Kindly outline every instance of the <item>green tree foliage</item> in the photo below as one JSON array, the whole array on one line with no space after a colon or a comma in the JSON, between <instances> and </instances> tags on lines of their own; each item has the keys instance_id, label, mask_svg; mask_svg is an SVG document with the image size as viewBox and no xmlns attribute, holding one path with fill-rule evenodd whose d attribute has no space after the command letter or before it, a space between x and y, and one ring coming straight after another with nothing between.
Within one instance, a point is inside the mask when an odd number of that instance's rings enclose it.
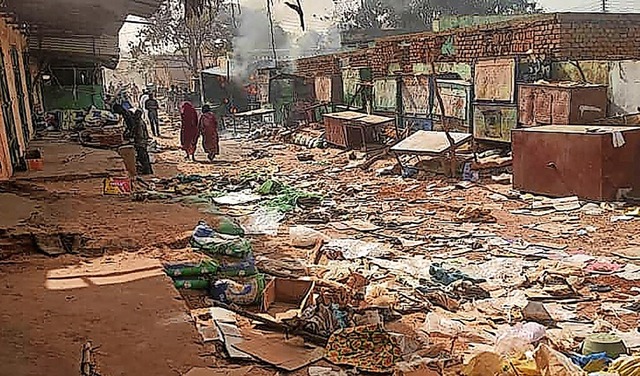
<instances>
[{"instance_id":1,"label":"green tree foliage","mask_svg":"<svg viewBox=\"0 0 640 376\"><path fill-rule=\"evenodd\" d=\"M471 14L484 15L505 15L534 13L539 11L535 3L529 0L361 0L359 7L349 7L341 16L341 28L346 29L402 29L410 31L418 31L431 28L433 20L440 15L467 15ZM338 3L344 0L333 0Z\"/></svg>"},{"instance_id":2,"label":"green tree foliage","mask_svg":"<svg viewBox=\"0 0 640 376\"><path fill-rule=\"evenodd\" d=\"M188 2L184 3L168 0L159 9L150 20L151 24L142 29L138 36L138 43L129 46L134 57L163 53L181 55L194 75L205 67L207 59L213 56L222 55L231 48L231 43L234 27L234 17L229 8L222 5L223 0L210 0L204 9Z\"/></svg>"}]
</instances>

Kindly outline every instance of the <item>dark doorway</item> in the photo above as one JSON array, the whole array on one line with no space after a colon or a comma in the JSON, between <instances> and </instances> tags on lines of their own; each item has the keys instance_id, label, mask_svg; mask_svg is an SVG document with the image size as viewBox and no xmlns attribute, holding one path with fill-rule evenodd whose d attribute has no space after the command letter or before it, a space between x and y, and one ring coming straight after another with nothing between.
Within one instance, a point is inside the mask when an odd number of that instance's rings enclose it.
<instances>
[{"instance_id":1,"label":"dark doorway","mask_svg":"<svg viewBox=\"0 0 640 376\"><path fill-rule=\"evenodd\" d=\"M18 169L21 164L20 157L20 148L18 139L16 126L14 118L12 105L5 68L4 59L4 51L0 50L0 98L4 122L6 131L11 162L14 169Z\"/></svg>"},{"instance_id":2,"label":"dark doorway","mask_svg":"<svg viewBox=\"0 0 640 376\"><path fill-rule=\"evenodd\" d=\"M24 138L24 142L27 143L30 138L30 134L29 127L27 120L27 113L25 99L25 95L22 77L21 67L19 55L16 46L12 46L11 51L12 69L13 67L15 85L18 99L19 111L21 126L23 133Z\"/></svg>"}]
</instances>

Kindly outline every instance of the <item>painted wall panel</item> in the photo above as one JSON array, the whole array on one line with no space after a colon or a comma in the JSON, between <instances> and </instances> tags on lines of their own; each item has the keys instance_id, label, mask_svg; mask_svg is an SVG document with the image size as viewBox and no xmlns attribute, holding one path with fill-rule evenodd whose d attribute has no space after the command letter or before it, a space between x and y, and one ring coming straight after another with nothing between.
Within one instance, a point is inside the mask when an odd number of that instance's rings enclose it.
<instances>
[{"instance_id":1,"label":"painted wall panel","mask_svg":"<svg viewBox=\"0 0 640 376\"><path fill-rule=\"evenodd\" d=\"M414 115L424 115L429 113L429 89L428 78L425 76L415 76L413 77L404 77L402 91L403 99L403 105L405 114Z\"/></svg>"},{"instance_id":2,"label":"painted wall panel","mask_svg":"<svg viewBox=\"0 0 640 376\"><path fill-rule=\"evenodd\" d=\"M342 71L343 85L343 97L346 104L350 103L357 92L359 81L360 83L360 73L359 69L347 68Z\"/></svg>"},{"instance_id":3,"label":"painted wall panel","mask_svg":"<svg viewBox=\"0 0 640 376\"><path fill-rule=\"evenodd\" d=\"M375 110L382 111L396 111L397 96L397 84L396 79L382 79L374 81L374 106Z\"/></svg>"},{"instance_id":4,"label":"painted wall panel","mask_svg":"<svg viewBox=\"0 0 640 376\"><path fill-rule=\"evenodd\" d=\"M467 63L447 62L434 62L436 72L437 74L446 73L457 73L461 79L466 81L471 82L473 77L471 65Z\"/></svg>"},{"instance_id":5,"label":"painted wall panel","mask_svg":"<svg viewBox=\"0 0 640 376\"><path fill-rule=\"evenodd\" d=\"M449 62L435 62L434 64L435 70L437 74L451 73L455 73L459 75L461 79L466 81L471 82L473 77L471 65L467 63ZM430 64L420 63L414 63L412 69L414 74L433 74L432 69Z\"/></svg>"},{"instance_id":6,"label":"painted wall panel","mask_svg":"<svg viewBox=\"0 0 640 376\"><path fill-rule=\"evenodd\" d=\"M610 98L611 102L610 109L610 115L623 115L637 112L640 105L640 61L624 61L620 62L615 62L611 64L610 79Z\"/></svg>"},{"instance_id":7,"label":"painted wall panel","mask_svg":"<svg viewBox=\"0 0 640 376\"><path fill-rule=\"evenodd\" d=\"M269 91L270 87L269 83L270 73L265 71L264 73L260 73L256 75L256 84L258 93L257 94L257 98L258 102L262 105L269 103Z\"/></svg>"},{"instance_id":8,"label":"painted wall panel","mask_svg":"<svg viewBox=\"0 0 640 376\"><path fill-rule=\"evenodd\" d=\"M475 66L474 84L475 90L475 100L484 101L496 101L513 102L515 97L515 59L493 59L491 60L479 60Z\"/></svg>"},{"instance_id":9,"label":"painted wall panel","mask_svg":"<svg viewBox=\"0 0 640 376\"><path fill-rule=\"evenodd\" d=\"M474 104L474 138L481 140L505 142L511 142L511 130L516 128L517 124L517 109L515 106Z\"/></svg>"},{"instance_id":10,"label":"painted wall panel","mask_svg":"<svg viewBox=\"0 0 640 376\"><path fill-rule=\"evenodd\" d=\"M528 58L522 58L518 61L517 78L518 82L534 83L541 80L550 81L552 76L552 61L548 58L526 57Z\"/></svg>"},{"instance_id":11,"label":"painted wall panel","mask_svg":"<svg viewBox=\"0 0 640 376\"><path fill-rule=\"evenodd\" d=\"M331 102L332 98L332 81L331 77L325 76L320 76L315 78L315 92L316 100L322 102Z\"/></svg>"},{"instance_id":12,"label":"painted wall panel","mask_svg":"<svg viewBox=\"0 0 640 376\"><path fill-rule=\"evenodd\" d=\"M445 110L445 116L455 118L467 123L470 116L469 112L470 108L470 86L466 86L452 82L440 82L439 80L438 85L439 91L442 98ZM440 108L439 105L435 107L435 114L440 115Z\"/></svg>"}]
</instances>

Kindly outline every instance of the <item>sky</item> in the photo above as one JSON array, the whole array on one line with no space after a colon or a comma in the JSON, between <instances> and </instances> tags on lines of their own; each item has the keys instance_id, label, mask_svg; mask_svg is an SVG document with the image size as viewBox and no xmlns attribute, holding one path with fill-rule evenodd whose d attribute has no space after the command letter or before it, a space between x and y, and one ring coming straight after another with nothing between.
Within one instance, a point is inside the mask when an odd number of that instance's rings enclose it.
<instances>
[{"instance_id":1,"label":"sky","mask_svg":"<svg viewBox=\"0 0 640 376\"><path fill-rule=\"evenodd\" d=\"M538 0L537 3L547 12L597 12L601 11L602 5L602 0ZM333 7L333 0L302 0L303 8L307 16L305 20L309 28L318 31L322 31L331 25L327 21L323 21L311 15L330 15ZM299 31L297 14L285 6L283 0L274 0L275 4L274 9L274 18L277 23L286 30L294 33ZM640 13L640 0L605 0L608 11L625 13L636 12ZM120 32L120 48L126 52L129 41L134 41L138 32L142 27L141 25L126 23L122 28ZM252 7L260 9L265 7L265 0L237 0L244 6ZM134 16L130 19L136 19Z\"/></svg>"}]
</instances>

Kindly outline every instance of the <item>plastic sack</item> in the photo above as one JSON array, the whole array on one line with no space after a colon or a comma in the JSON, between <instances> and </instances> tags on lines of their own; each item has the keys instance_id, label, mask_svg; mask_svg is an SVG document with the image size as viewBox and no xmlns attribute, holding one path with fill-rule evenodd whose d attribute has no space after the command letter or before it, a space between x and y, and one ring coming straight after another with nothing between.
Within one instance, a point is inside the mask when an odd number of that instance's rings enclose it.
<instances>
[{"instance_id":1,"label":"plastic sack","mask_svg":"<svg viewBox=\"0 0 640 376\"><path fill-rule=\"evenodd\" d=\"M206 254L211 256L222 255L230 256L240 258L244 258L248 253L252 252L252 247L250 242L245 239L229 239L229 240L218 238L208 238L206 239L192 238L190 244L193 248Z\"/></svg>"},{"instance_id":2,"label":"plastic sack","mask_svg":"<svg viewBox=\"0 0 640 376\"><path fill-rule=\"evenodd\" d=\"M178 289L201 290L207 290L210 284L207 279L190 279L186 280L182 279L177 279L179 280L174 280L174 286Z\"/></svg>"},{"instance_id":3,"label":"plastic sack","mask_svg":"<svg viewBox=\"0 0 640 376\"><path fill-rule=\"evenodd\" d=\"M235 281L231 280L221 280L217 281L212 285L210 293L212 298L217 301L227 304L251 305L260 301L265 287L265 279L264 275L259 274L251 277Z\"/></svg>"},{"instance_id":4,"label":"plastic sack","mask_svg":"<svg viewBox=\"0 0 640 376\"><path fill-rule=\"evenodd\" d=\"M497 354L490 352L481 352L472 358L470 362L463 367L462 374L466 376L493 376L499 374L501 367L502 358Z\"/></svg>"},{"instance_id":5,"label":"plastic sack","mask_svg":"<svg viewBox=\"0 0 640 376\"><path fill-rule=\"evenodd\" d=\"M530 357L525 356L515 359L502 357L494 352L481 352L471 359L471 360L462 370L463 375L468 376L541 376L535 360Z\"/></svg>"},{"instance_id":6,"label":"plastic sack","mask_svg":"<svg viewBox=\"0 0 640 376\"><path fill-rule=\"evenodd\" d=\"M432 334L443 335L449 337L456 337L465 331L464 325L462 323L449 319L443 317L433 312L427 314L425 322L421 328L424 332L428 334Z\"/></svg>"},{"instance_id":7,"label":"plastic sack","mask_svg":"<svg viewBox=\"0 0 640 376\"><path fill-rule=\"evenodd\" d=\"M291 240L292 245L296 247L310 247L316 244L317 241L321 239L324 240L329 240L329 238L325 235L320 232L305 226L294 226L290 228L289 233Z\"/></svg>"},{"instance_id":8,"label":"plastic sack","mask_svg":"<svg viewBox=\"0 0 640 376\"><path fill-rule=\"evenodd\" d=\"M640 356L636 356L632 357L622 357L617 359L613 361L612 365L609 367L608 371L612 372L616 372L621 376L640 376Z\"/></svg>"},{"instance_id":9,"label":"plastic sack","mask_svg":"<svg viewBox=\"0 0 640 376\"><path fill-rule=\"evenodd\" d=\"M241 258L231 256L219 255L213 255L211 256L218 265L216 276L224 278L233 277L246 277L258 274L258 268L257 270L255 259L252 252L249 252Z\"/></svg>"},{"instance_id":10,"label":"plastic sack","mask_svg":"<svg viewBox=\"0 0 640 376\"><path fill-rule=\"evenodd\" d=\"M254 235L262 235L277 236L281 221L284 219L285 215L276 210L269 210L261 208L248 217L246 221L244 221L243 226L245 234Z\"/></svg>"},{"instance_id":11,"label":"plastic sack","mask_svg":"<svg viewBox=\"0 0 640 376\"><path fill-rule=\"evenodd\" d=\"M532 349L532 345L544 338L546 334L546 328L540 324L528 322L530 323L518 324L503 331L498 333L496 340L495 351L500 355L506 355L521 354Z\"/></svg>"},{"instance_id":12,"label":"plastic sack","mask_svg":"<svg viewBox=\"0 0 640 376\"><path fill-rule=\"evenodd\" d=\"M226 217L222 217L219 224L217 232L221 234L237 236L244 236L245 232L243 228L237 223L233 220Z\"/></svg>"},{"instance_id":13,"label":"plastic sack","mask_svg":"<svg viewBox=\"0 0 640 376\"><path fill-rule=\"evenodd\" d=\"M204 222L200 222L194 231L193 235L190 240L190 244L194 249L211 256L218 255L225 255L239 258L243 258L252 251L251 243L245 239L234 237L220 235Z\"/></svg>"},{"instance_id":14,"label":"plastic sack","mask_svg":"<svg viewBox=\"0 0 640 376\"><path fill-rule=\"evenodd\" d=\"M216 274L218 270L218 264L215 262L206 260L199 263L190 263L172 264L168 264L164 266L164 270L167 275L173 278L178 277L196 277Z\"/></svg>"}]
</instances>

